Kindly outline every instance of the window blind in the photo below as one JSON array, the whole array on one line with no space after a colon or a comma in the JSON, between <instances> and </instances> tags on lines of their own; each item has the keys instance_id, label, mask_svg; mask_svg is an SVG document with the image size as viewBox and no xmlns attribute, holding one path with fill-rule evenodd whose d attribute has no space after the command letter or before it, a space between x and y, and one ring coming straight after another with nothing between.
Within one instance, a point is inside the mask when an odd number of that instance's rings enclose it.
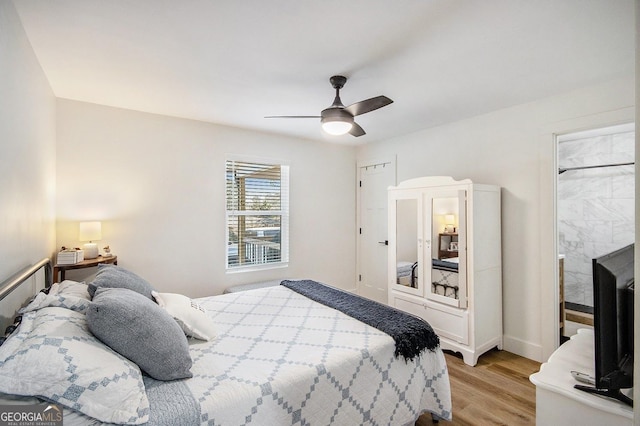
<instances>
[{"instance_id":1,"label":"window blind","mask_svg":"<svg viewBox=\"0 0 640 426\"><path fill-rule=\"evenodd\" d=\"M289 186L288 165L261 163L231 160L226 160L226 214L227 236L227 268L232 269L288 262L288 214Z\"/></svg>"}]
</instances>

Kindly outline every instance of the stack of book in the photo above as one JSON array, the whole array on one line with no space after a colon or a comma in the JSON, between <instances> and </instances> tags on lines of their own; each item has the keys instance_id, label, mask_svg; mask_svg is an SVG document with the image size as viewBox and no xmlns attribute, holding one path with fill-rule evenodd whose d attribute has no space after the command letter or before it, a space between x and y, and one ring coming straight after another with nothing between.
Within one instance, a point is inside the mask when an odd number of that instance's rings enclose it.
<instances>
[{"instance_id":1,"label":"stack of book","mask_svg":"<svg viewBox=\"0 0 640 426\"><path fill-rule=\"evenodd\" d=\"M80 262L84 260L84 254L83 250L71 249L67 249L60 251L57 255L57 264L62 265L66 265L75 264Z\"/></svg>"}]
</instances>

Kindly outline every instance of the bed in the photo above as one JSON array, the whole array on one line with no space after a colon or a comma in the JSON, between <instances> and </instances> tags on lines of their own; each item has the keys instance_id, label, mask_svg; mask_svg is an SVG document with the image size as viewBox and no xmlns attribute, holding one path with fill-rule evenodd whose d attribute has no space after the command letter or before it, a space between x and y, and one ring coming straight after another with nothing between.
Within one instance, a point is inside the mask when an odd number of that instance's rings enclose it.
<instances>
[{"instance_id":1,"label":"bed","mask_svg":"<svg viewBox=\"0 0 640 426\"><path fill-rule=\"evenodd\" d=\"M436 294L455 299L459 299L459 276L458 272L459 262L459 258L449 258L445 259L432 259L431 280L431 290L432 294ZM396 266L397 268L397 284L415 288L418 286L418 262L398 261Z\"/></svg>"},{"instance_id":2,"label":"bed","mask_svg":"<svg viewBox=\"0 0 640 426\"><path fill-rule=\"evenodd\" d=\"M438 259L432 259L432 293L456 299L459 299L458 289L459 291L459 258Z\"/></svg>"},{"instance_id":3,"label":"bed","mask_svg":"<svg viewBox=\"0 0 640 426\"><path fill-rule=\"evenodd\" d=\"M418 262L398 261L397 264L397 284L415 288L417 287L417 277L418 279L417 270Z\"/></svg>"},{"instance_id":4,"label":"bed","mask_svg":"<svg viewBox=\"0 0 640 426\"><path fill-rule=\"evenodd\" d=\"M147 296L129 289L94 286L102 275L101 270L90 285L68 281L50 286L48 292L38 293L23 310L20 324L9 328L6 340L0 347L0 395L5 403L53 403L63 408L65 425L114 423L160 425L176 424L253 425L348 425L359 424L412 425L422 413L431 413L436 418L451 420L451 397L446 363L439 345L428 346L415 353L406 353L400 345L396 335L368 324L376 321L378 315L364 299L315 282L289 281L278 285L192 300L180 295L152 292L159 304L149 302L169 317L182 335L174 343L168 335L175 329L141 308L130 308L133 300L148 300ZM319 302L323 297L344 303L354 297L359 319ZM137 333L124 349L108 339L131 333ZM109 317L108 295L126 307ZM96 317L110 321L106 330L101 330ZM321 287L326 296L303 293ZM171 298L188 304L176 310ZM110 265L104 270L121 273L122 268ZM136 314L149 324L138 325ZM121 355L128 350L138 350L139 354ZM154 350L166 352L154 360ZM167 359L169 369L157 368ZM178 348L186 347L188 361ZM146 344L156 345L153 350L145 349ZM128 279L137 276L125 270ZM8 292L0 289L0 299ZM171 376L158 379L163 374Z\"/></svg>"}]
</instances>

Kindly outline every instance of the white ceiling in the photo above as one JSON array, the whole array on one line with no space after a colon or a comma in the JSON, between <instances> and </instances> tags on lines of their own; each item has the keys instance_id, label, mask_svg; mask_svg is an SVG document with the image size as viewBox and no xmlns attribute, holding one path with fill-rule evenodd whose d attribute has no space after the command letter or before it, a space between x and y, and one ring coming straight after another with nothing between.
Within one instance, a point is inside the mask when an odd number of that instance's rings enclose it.
<instances>
[{"instance_id":1,"label":"white ceiling","mask_svg":"<svg viewBox=\"0 0 640 426\"><path fill-rule=\"evenodd\" d=\"M180 117L305 138L348 144L369 143L633 74L634 70L634 0L306 0L13 0L32 46L57 97ZM350 78L341 94L344 105L383 94L396 101L389 106L355 118L368 135L331 137L321 133L319 119L264 119L268 115L316 115L332 103L334 92L327 79L336 73Z\"/></svg>"}]
</instances>

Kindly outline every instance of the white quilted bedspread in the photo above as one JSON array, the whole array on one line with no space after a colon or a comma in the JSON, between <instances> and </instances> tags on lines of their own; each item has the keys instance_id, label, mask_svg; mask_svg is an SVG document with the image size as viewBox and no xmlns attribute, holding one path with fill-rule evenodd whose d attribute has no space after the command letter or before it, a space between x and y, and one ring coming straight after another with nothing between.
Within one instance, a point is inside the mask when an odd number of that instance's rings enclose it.
<instances>
[{"instance_id":1,"label":"white quilted bedspread","mask_svg":"<svg viewBox=\"0 0 640 426\"><path fill-rule=\"evenodd\" d=\"M445 419L451 419L450 387L445 359L441 350L424 352L412 362L394 358L394 342L391 337L334 309L324 306L281 286L198 299L199 303L209 311L217 326L218 336L212 343L190 339L194 378L185 382L201 408L201 422L223 426L230 425L398 425L413 424L420 414L429 411Z\"/></svg>"}]
</instances>

